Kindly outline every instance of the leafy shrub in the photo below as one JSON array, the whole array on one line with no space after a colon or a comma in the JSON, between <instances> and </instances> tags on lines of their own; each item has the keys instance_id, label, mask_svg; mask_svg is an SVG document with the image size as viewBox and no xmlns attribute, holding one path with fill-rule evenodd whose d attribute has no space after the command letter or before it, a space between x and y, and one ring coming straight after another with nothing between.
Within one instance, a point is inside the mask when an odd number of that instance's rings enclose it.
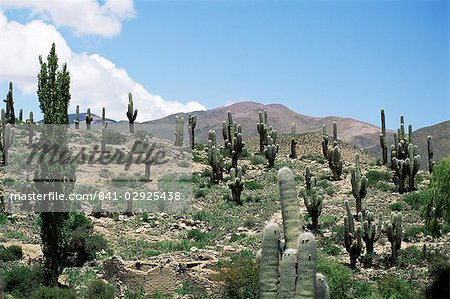
<instances>
[{"instance_id":1,"label":"leafy shrub","mask_svg":"<svg viewBox=\"0 0 450 299\"><path fill-rule=\"evenodd\" d=\"M6 262L11 261L19 260L22 259L23 255L22 249L21 247L16 245L12 245L8 247L3 247L5 246L0 245L0 261Z\"/></svg>"},{"instance_id":2,"label":"leafy shrub","mask_svg":"<svg viewBox=\"0 0 450 299\"><path fill-rule=\"evenodd\" d=\"M396 201L392 203L391 202L390 207L392 211L396 211L398 212L404 210L403 203L400 201Z\"/></svg>"},{"instance_id":3,"label":"leafy shrub","mask_svg":"<svg viewBox=\"0 0 450 299\"><path fill-rule=\"evenodd\" d=\"M55 288L45 287L41 287L34 291L31 296L31 299L76 299L78 298L75 290L71 289Z\"/></svg>"},{"instance_id":4,"label":"leafy shrub","mask_svg":"<svg viewBox=\"0 0 450 299\"><path fill-rule=\"evenodd\" d=\"M3 213L0 212L0 225L6 224L7 220L7 216Z\"/></svg>"},{"instance_id":5,"label":"leafy shrub","mask_svg":"<svg viewBox=\"0 0 450 299\"><path fill-rule=\"evenodd\" d=\"M422 233L425 235L431 235L431 232L424 226L411 226L409 227L408 227L404 230L403 237L406 240L410 240L416 236L417 234Z\"/></svg>"},{"instance_id":6,"label":"leafy shrub","mask_svg":"<svg viewBox=\"0 0 450 299\"><path fill-rule=\"evenodd\" d=\"M145 293L143 289L136 291L127 290L125 294L125 299L145 299L150 298L145 296Z\"/></svg>"},{"instance_id":7,"label":"leafy shrub","mask_svg":"<svg viewBox=\"0 0 450 299\"><path fill-rule=\"evenodd\" d=\"M263 189L264 187L264 185L257 181L253 180L249 180L244 182L244 186L246 190L254 190Z\"/></svg>"},{"instance_id":8,"label":"leafy shrub","mask_svg":"<svg viewBox=\"0 0 450 299\"><path fill-rule=\"evenodd\" d=\"M114 286L108 284L102 280L98 279L93 281L89 284L84 297L87 299L114 299L115 297L115 290Z\"/></svg>"},{"instance_id":9,"label":"leafy shrub","mask_svg":"<svg viewBox=\"0 0 450 299\"><path fill-rule=\"evenodd\" d=\"M401 252L398 258L398 264L401 266L415 265L419 265L423 263L424 259L423 252L416 247L414 246L410 246L401 251Z\"/></svg>"},{"instance_id":10,"label":"leafy shrub","mask_svg":"<svg viewBox=\"0 0 450 299\"><path fill-rule=\"evenodd\" d=\"M176 293L180 295L190 295L194 298L199 299L208 298L206 292L197 287L193 286L191 282L186 280L187 281L183 281L183 286L180 288L176 290Z\"/></svg>"},{"instance_id":11,"label":"leafy shrub","mask_svg":"<svg viewBox=\"0 0 450 299\"><path fill-rule=\"evenodd\" d=\"M199 198L203 197L204 199L208 193L208 189L206 188L197 188L199 189L195 189L194 194L195 198Z\"/></svg>"},{"instance_id":12,"label":"leafy shrub","mask_svg":"<svg viewBox=\"0 0 450 299\"><path fill-rule=\"evenodd\" d=\"M438 254L432 258L428 269L430 277L431 282L430 286L426 290L427 297L432 298L446 298L450 293L449 287L450 275L450 263L447 257L441 254Z\"/></svg>"},{"instance_id":13,"label":"leafy shrub","mask_svg":"<svg viewBox=\"0 0 450 299\"><path fill-rule=\"evenodd\" d=\"M105 140L107 144L116 145L121 145L125 143L126 141L126 135L120 132L114 130L108 129L105 132Z\"/></svg>"},{"instance_id":14,"label":"leafy shrub","mask_svg":"<svg viewBox=\"0 0 450 299\"><path fill-rule=\"evenodd\" d=\"M193 229L187 232L187 238L193 240L197 242L203 243L207 243L208 241L208 234L199 230L200 229Z\"/></svg>"},{"instance_id":15,"label":"leafy shrub","mask_svg":"<svg viewBox=\"0 0 450 299\"><path fill-rule=\"evenodd\" d=\"M419 210L422 205L427 201L427 195L429 194L425 191L417 191L413 192L408 193L403 197L403 201L407 203L411 208L415 210Z\"/></svg>"},{"instance_id":16,"label":"leafy shrub","mask_svg":"<svg viewBox=\"0 0 450 299\"><path fill-rule=\"evenodd\" d=\"M201 143L197 143L194 145L194 149L198 151L203 151L205 148L205 144Z\"/></svg>"},{"instance_id":17,"label":"leafy shrub","mask_svg":"<svg viewBox=\"0 0 450 299\"><path fill-rule=\"evenodd\" d=\"M342 251L341 251L340 247L337 246L333 244L327 244L323 246L322 251L323 252L328 255L335 256L339 255Z\"/></svg>"},{"instance_id":18,"label":"leafy shrub","mask_svg":"<svg viewBox=\"0 0 450 299\"><path fill-rule=\"evenodd\" d=\"M391 275L385 275L378 280L377 283L378 290L382 298L399 299L408 298L412 299L419 298L421 297L416 293L412 284L400 277Z\"/></svg>"},{"instance_id":19,"label":"leafy shrub","mask_svg":"<svg viewBox=\"0 0 450 299\"><path fill-rule=\"evenodd\" d=\"M254 299L258 298L258 290L259 268L252 252L247 251L243 251L238 254L231 257L231 261L226 261L222 264L216 277L216 279L224 283L225 293L225 298L243 298Z\"/></svg>"},{"instance_id":20,"label":"leafy shrub","mask_svg":"<svg viewBox=\"0 0 450 299\"><path fill-rule=\"evenodd\" d=\"M390 181L391 177L391 174L388 172L381 171L375 170L370 170L364 175L367 177L369 186L376 186L378 182L383 181L387 182Z\"/></svg>"},{"instance_id":21,"label":"leafy shrub","mask_svg":"<svg viewBox=\"0 0 450 299\"><path fill-rule=\"evenodd\" d=\"M9 269L4 270L3 274L4 282L4 291L10 294L14 297L19 298L30 298L34 290L43 284L43 277L44 277L42 268L38 266L29 267L22 265L17 265Z\"/></svg>"},{"instance_id":22,"label":"leafy shrub","mask_svg":"<svg viewBox=\"0 0 450 299\"><path fill-rule=\"evenodd\" d=\"M265 164L266 162L266 158L265 160L264 156L260 155L252 155L250 159L251 164L256 165Z\"/></svg>"},{"instance_id":23,"label":"leafy shrub","mask_svg":"<svg viewBox=\"0 0 450 299\"><path fill-rule=\"evenodd\" d=\"M447 157L436 164L433 168L433 172L430 180L430 184L427 190L426 200L422 207L422 215L424 218L427 226L435 236L440 235L440 222L442 221L448 224L450 223L450 157Z\"/></svg>"}]
</instances>

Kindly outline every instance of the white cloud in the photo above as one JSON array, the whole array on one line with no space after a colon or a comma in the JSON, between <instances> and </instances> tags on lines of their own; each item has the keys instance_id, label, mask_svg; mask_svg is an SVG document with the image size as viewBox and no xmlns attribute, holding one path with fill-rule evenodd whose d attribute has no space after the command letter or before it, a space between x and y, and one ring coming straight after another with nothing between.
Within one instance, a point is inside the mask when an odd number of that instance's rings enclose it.
<instances>
[{"instance_id":1,"label":"white cloud","mask_svg":"<svg viewBox=\"0 0 450 299\"><path fill-rule=\"evenodd\" d=\"M126 119L125 113L128 101L127 92L132 92L135 106L139 111L137 120L141 121L159 118L173 113L207 109L198 102L190 102L185 104L175 101L164 100L161 96L152 94L130 77L125 69L118 67L112 62L98 54L74 53L55 26L47 24L40 20L34 20L26 24L22 24L14 21L9 21L0 10L0 55L1 59L0 76L0 81L11 81L26 94L35 94L37 85L37 75L39 71L38 55L42 55L44 59L48 54L52 42L56 42L56 49L60 63L67 62L71 77L71 111L76 105L80 105L80 110L85 111L89 106L93 113L100 114L102 107L106 107L107 117L115 119Z\"/></svg>"},{"instance_id":2,"label":"white cloud","mask_svg":"<svg viewBox=\"0 0 450 299\"><path fill-rule=\"evenodd\" d=\"M123 20L133 18L136 14L133 4L133 0L106 0L102 5L96 0L19 0L0 0L0 9L31 9L31 16L38 17L53 21L54 25L58 27L62 26L66 26L72 29L76 35L82 35L88 34L92 35L98 35L104 37L110 37L118 34L121 30Z\"/></svg>"}]
</instances>

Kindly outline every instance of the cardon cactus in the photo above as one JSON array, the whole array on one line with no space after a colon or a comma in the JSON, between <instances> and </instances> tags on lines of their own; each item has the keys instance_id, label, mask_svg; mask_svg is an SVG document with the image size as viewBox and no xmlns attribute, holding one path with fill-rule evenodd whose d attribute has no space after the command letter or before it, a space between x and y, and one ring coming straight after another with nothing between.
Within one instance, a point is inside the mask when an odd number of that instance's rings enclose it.
<instances>
[{"instance_id":1,"label":"cardon cactus","mask_svg":"<svg viewBox=\"0 0 450 299\"><path fill-rule=\"evenodd\" d=\"M86 125L86 129L89 130L90 130L92 121L93 121L93 117L91 115L91 111L89 107L87 110L87 112L85 117Z\"/></svg>"},{"instance_id":2,"label":"cardon cactus","mask_svg":"<svg viewBox=\"0 0 450 299\"><path fill-rule=\"evenodd\" d=\"M233 144L233 139L236 134L237 128L237 123L233 122L233 118L231 113L229 110L227 113L227 120L222 123L223 127L222 130L222 134L224 141L224 148L228 148L230 155L231 156Z\"/></svg>"},{"instance_id":3,"label":"cardon cactus","mask_svg":"<svg viewBox=\"0 0 450 299\"><path fill-rule=\"evenodd\" d=\"M14 138L14 128L11 127L11 124L7 123L3 132L3 142L2 146L3 156L3 165L8 165L9 150L13 142Z\"/></svg>"},{"instance_id":4,"label":"cardon cactus","mask_svg":"<svg viewBox=\"0 0 450 299\"><path fill-rule=\"evenodd\" d=\"M106 127L103 126L101 130L101 152L105 152L106 150Z\"/></svg>"},{"instance_id":5,"label":"cardon cactus","mask_svg":"<svg viewBox=\"0 0 450 299\"><path fill-rule=\"evenodd\" d=\"M350 256L350 268L356 268L356 262L362 251L362 228L361 224L355 226L354 219L349 210L349 204L346 199L345 204L347 210L347 214L344 218L344 244L346 249Z\"/></svg>"},{"instance_id":6,"label":"cardon cactus","mask_svg":"<svg viewBox=\"0 0 450 299\"><path fill-rule=\"evenodd\" d=\"M355 154L355 167L351 169L351 179L352 193L356 201L356 211L357 213L362 212L362 199L364 199L367 193L368 179L364 176L362 175L359 158L359 154Z\"/></svg>"},{"instance_id":7,"label":"cardon cactus","mask_svg":"<svg viewBox=\"0 0 450 299\"><path fill-rule=\"evenodd\" d=\"M217 139L215 130L211 129L208 132L208 140L211 140L212 144L212 145L217 146Z\"/></svg>"},{"instance_id":8,"label":"cardon cactus","mask_svg":"<svg viewBox=\"0 0 450 299\"><path fill-rule=\"evenodd\" d=\"M267 144L264 148L264 154L266 158L268 161L268 165L271 169L273 167L278 149L277 145L275 145L273 139L270 137L268 137L268 146Z\"/></svg>"},{"instance_id":9,"label":"cardon cactus","mask_svg":"<svg viewBox=\"0 0 450 299\"><path fill-rule=\"evenodd\" d=\"M197 122L197 115L195 114L189 114L188 119L188 129L190 140L191 149L194 150L195 142L195 129Z\"/></svg>"},{"instance_id":10,"label":"cardon cactus","mask_svg":"<svg viewBox=\"0 0 450 299\"><path fill-rule=\"evenodd\" d=\"M427 146L428 160L428 164L429 172L431 175L434 165L435 165L435 161L433 159L433 155L434 155L433 151L432 142L432 136L427 136Z\"/></svg>"},{"instance_id":11,"label":"cardon cactus","mask_svg":"<svg viewBox=\"0 0 450 299\"><path fill-rule=\"evenodd\" d=\"M333 125L333 142L334 142L338 140L337 135L337 124L334 120Z\"/></svg>"},{"instance_id":12,"label":"cardon cactus","mask_svg":"<svg viewBox=\"0 0 450 299\"><path fill-rule=\"evenodd\" d=\"M311 174L310 167L308 166L306 166L305 171L305 181L306 189L307 191L311 191L311 189L312 185L316 186L316 178Z\"/></svg>"},{"instance_id":13,"label":"cardon cactus","mask_svg":"<svg viewBox=\"0 0 450 299\"><path fill-rule=\"evenodd\" d=\"M33 113L32 110L29 114L29 118L26 120L28 133L28 146L31 146L33 143L34 130L33 129L34 120L33 115Z\"/></svg>"},{"instance_id":14,"label":"cardon cactus","mask_svg":"<svg viewBox=\"0 0 450 299\"><path fill-rule=\"evenodd\" d=\"M181 146L183 145L184 129L184 118L179 116L176 116L176 121L175 140L175 146Z\"/></svg>"},{"instance_id":15,"label":"cardon cactus","mask_svg":"<svg viewBox=\"0 0 450 299\"><path fill-rule=\"evenodd\" d=\"M241 125L238 125L237 129L237 133L235 137L233 137L233 142L228 144L228 145L232 150L231 154L232 162L232 168L237 168L237 166L238 160L242 153L245 144L242 140Z\"/></svg>"},{"instance_id":16,"label":"cardon cactus","mask_svg":"<svg viewBox=\"0 0 450 299\"><path fill-rule=\"evenodd\" d=\"M328 162L329 166L333 173L333 179L336 180L340 180L341 175L342 173L343 163L341 159L341 151L335 140L333 147L328 149Z\"/></svg>"},{"instance_id":17,"label":"cardon cactus","mask_svg":"<svg viewBox=\"0 0 450 299\"><path fill-rule=\"evenodd\" d=\"M264 231L260 261L259 262L260 269L259 276L259 299L275 299L279 298L288 299L300 298L319 299L330 299L330 294L329 289L324 276L316 272L317 260L317 245L313 234L309 233L302 233L298 237L294 248L288 248L282 253L280 247L280 230L278 224L268 224Z\"/></svg>"},{"instance_id":18,"label":"cardon cactus","mask_svg":"<svg viewBox=\"0 0 450 299\"><path fill-rule=\"evenodd\" d=\"M301 226L300 215L300 209L299 204L297 198L297 193L295 187L295 182L293 174L291 170L286 167L284 167L278 171L278 177L280 197L281 209L283 220L283 226L285 234L285 248L296 248L296 244L300 231Z\"/></svg>"},{"instance_id":19,"label":"cardon cactus","mask_svg":"<svg viewBox=\"0 0 450 299\"><path fill-rule=\"evenodd\" d=\"M296 157L296 148L297 142L295 138L296 133L296 129L295 124L293 121L291 124L291 141L290 145L291 151L289 157L293 159L297 158Z\"/></svg>"},{"instance_id":20,"label":"cardon cactus","mask_svg":"<svg viewBox=\"0 0 450 299\"><path fill-rule=\"evenodd\" d=\"M242 169L240 166L236 168L238 169L232 168L230 170L230 176L231 178L229 184L228 182L228 187L229 187L232 193L232 198L235 203L239 205L243 204L242 203L241 198L241 193L244 188L244 183L242 179Z\"/></svg>"},{"instance_id":21,"label":"cardon cactus","mask_svg":"<svg viewBox=\"0 0 450 299\"><path fill-rule=\"evenodd\" d=\"M76 108L76 112L74 121L75 127L75 129L79 129L80 118L79 117L79 105L77 105Z\"/></svg>"},{"instance_id":22,"label":"cardon cactus","mask_svg":"<svg viewBox=\"0 0 450 299\"><path fill-rule=\"evenodd\" d=\"M222 181L223 173L223 158L219 150L216 146L213 145L211 140L209 140L208 143L208 163L211 167L211 183L213 184L217 184L221 179Z\"/></svg>"},{"instance_id":23,"label":"cardon cactus","mask_svg":"<svg viewBox=\"0 0 450 299\"><path fill-rule=\"evenodd\" d=\"M11 81L9 84L9 90L7 94L6 99L4 99L4 101L6 104L6 110L5 112L6 122L12 125L14 125L16 120L15 117L14 107L13 92L13 85Z\"/></svg>"},{"instance_id":24,"label":"cardon cactus","mask_svg":"<svg viewBox=\"0 0 450 299\"><path fill-rule=\"evenodd\" d=\"M23 122L23 109L20 109L19 112L18 124L24 123Z\"/></svg>"},{"instance_id":25,"label":"cardon cactus","mask_svg":"<svg viewBox=\"0 0 450 299\"><path fill-rule=\"evenodd\" d=\"M398 190L400 194L404 193L405 191L405 183L408 173L407 165L405 160L401 160L394 157L393 162L393 170L394 168L396 174L395 175L398 181Z\"/></svg>"},{"instance_id":26,"label":"cardon cactus","mask_svg":"<svg viewBox=\"0 0 450 299\"><path fill-rule=\"evenodd\" d=\"M267 110L263 110L265 111L259 111L259 121L257 124L257 130L259 134L260 138L259 140L260 142L260 153L263 153L265 149L265 146L268 145L268 136L269 131L268 116Z\"/></svg>"},{"instance_id":27,"label":"cardon cactus","mask_svg":"<svg viewBox=\"0 0 450 299\"><path fill-rule=\"evenodd\" d=\"M134 133L134 123L137 117L138 111L137 109L134 109L134 105L132 95L133 94L129 93L128 94L129 101L126 114L129 121L129 129L130 133Z\"/></svg>"},{"instance_id":28,"label":"cardon cactus","mask_svg":"<svg viewBox=\"0 0 450 299\"><path fill-rule=\"evenodd\" d=\"M375 225L375 218L374 213L369 211L365 212L364 220L362 226L362 239L366 246L366 253L370 260L372 255L374 251L374 244L379 238L381 234L383 218L382 212L379 213L378 219L378 223Z\"/></svg>"},{"instance_id":29,"label":"cardon cactus","mask_svg":"<svg viewBox=\"0 0 450 299\"><path fill-rule=\"evenodd\" d=\"M387 225L387 231L388 239L391 244L391 262L394 266L397 262L398 251L401 247L402 235L402 215L399 211L399 213L392 212L391 214L390 221Z\"/></svg>"},{"instance_id":30,"label":"cardon cactus","mask_svg":"<svg viewBox=\"0 0 450 299\"><path fill-rule=\"evenodd\" d=\"M387 164L387 146L386 131L385 118L385 114L384 109L381 109L381 126L382 132L380 135L380 144L382 151L383 166Z\"/></svg>"},{"instance_id":31,"label":"cardon cactus","mask_svg":"<svg viewBox=\"0 0 450 299\"><path fill-rule=\"evenodd\" d=\"M302 194L304 201L304 203L310 216L312 221L311 230L315 232L318 230L319 226L318 224L319 220L319 216L321 215L324 195L324 189L315 186L315 180L313 176L311 180L312 181L309 192L307 189L303 190Z\"/></svg>"},{"instance_id":32,"label":"cardon cactus","mask_svg":"<svg viewBox=\"0 0 450 299\"><path fill-rule=\"evenodd\" d=\"M420 159L421 159L420 155L415 155L415 154L417 150L417 146L414 146L411 142L408 146L408 158L405 160L406 164L406 170L408 174L409 182L408 187L409 187L408 191L412 191L415 190L415 177L420 167Z\"/></svg>"},{"instance_id":33,"label":"cardon cactus","mask_svg":"<svg viewBox=\"0 0 450 299\"><path fill-rule=\"evenodd\" d=\"M325 158L328 159L328 149L329 137L326 132L326 127L327 126L323 125L322 130L323 130L322 137L322 152Z\"/></svg>"},{"instance_id":34,"label":"cardon cactus","mask_svg":"<svg viewBox=\"0 0 450 299\"><path fill-rule=\"evenodd\" d=\"M103 107L102 110L102 127L106 127L107 123L106 125L106 118L105 107Z\"/></svg>"}]
</instances>

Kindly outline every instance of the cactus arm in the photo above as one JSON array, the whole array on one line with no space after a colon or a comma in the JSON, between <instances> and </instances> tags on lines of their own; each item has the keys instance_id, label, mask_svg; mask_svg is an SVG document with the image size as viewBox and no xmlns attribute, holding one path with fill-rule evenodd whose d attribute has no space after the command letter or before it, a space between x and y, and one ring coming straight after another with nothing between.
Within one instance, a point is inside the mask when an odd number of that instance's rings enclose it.
<instances>
[{"instance_id":1,"label":"cactus arm","mask_svg":"<svg viewBox=\"0 0 450 299\"><path fill-rule=\"evenodd\" d=\"M279 257L280 230L277 224L272 223L267 225L264 231L260 261L259 268L260 266L259 281L259 299L276 299L279 279L278 280Z\"/></svg>"}]
</instances>

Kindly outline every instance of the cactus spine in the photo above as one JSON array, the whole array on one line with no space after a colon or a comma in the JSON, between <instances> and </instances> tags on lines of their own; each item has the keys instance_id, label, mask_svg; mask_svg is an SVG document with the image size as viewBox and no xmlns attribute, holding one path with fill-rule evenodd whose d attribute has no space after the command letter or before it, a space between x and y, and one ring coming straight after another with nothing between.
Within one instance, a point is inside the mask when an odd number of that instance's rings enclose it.
<instances>
[{"instance_id":1,"label":"cactus spine","mask_svg":"<svg viewBox=\"0 0 450 299\"><path fill-rule=\"evenodd\" d=\"M188 129L190 140L191 149L194 150L195 140L195 129L197 121L197 115L195 114L193 115L189 114L188 119Z\"/></svg>"},{"instance_id":2,"label":"cactus spine","mask_svg":"<svg viewBox=\"0 0 450 299\"><path fill-rule=\"evenodd\" d=\"M304 203L310 216L312 220L312 224L311 228L315 233L319 227L318 223L319 219L320 214L321 216L324 193L323 189L315 186L316 179L313 176L311 179L310 192L306 189L302 192Z\"/></svg>"},{"instance_id":3,"label":"cactus spine","mask_svg":"<svg viewBox=\"0 0 450 299\"><path fill-rule=\"evenodd\" d=\"M359 154L355 154L355 166L351 171L351 180L352 192L354 197L356 201L356 211L357 213L362 212L362 199L364 199L367 193L367 191L368 179L364 176L362 175L359 158Z\"/></svg>"},{"instance_id":4,"label":"cactus spine","mask_svg":"<svg viewBox=\"0 0 450 299\"><path fill-rule=\"evenodd\" d=\"M388 239L391 244L391 262L394 266L397 262L397 259L398 251L401 247L402 235L402 215L399 211L399 213L392 212L391 215L390 221L387 226L387 231Z\"/></svg>"},{"instance_id":5,"label":"cactus spine","mask_svg":"<svg viewBox=\"0 0 450 299\"><path fill-rule=\"evenodd\" d=\"M175 142L175 146L181 146L183 145L184 129L184 118L179 116L176 116L176 121Z\"/></svg>"},{"instance_id":6,"label":"cactus spine","mask_svg":"<svg viewBox=\"0 0 450 299\"><path fill-rule=\"evenodd\" d=\"M366 246L366 253L370 260L372 255L374 251L374 244L379 238L381 234L383 216L382 212L379 213L377 226L375 223L375 217L373 213L367 210L365 213L364 221L362 225L362 238Z\"/></svg>"},{"instance_id":7,"label":"cactus spine","mask_svg":"<svg viewBox=\"0 0 450 299\"><path fill-rule=\"evenodd\" d=\"M232 193L232 198L235 203L239 205L243 204L242 203L241 198L241 193L244 188L244 183L242 179L242 170L240 166L236 168L238 169L232 168L230 169L230 173L231 179L230 183L228 185Z\"/></svg>"},{"instance_id":8,"label":"cactus spine","mask_svg":"<svg viewBox=\"0 0 450 299\"><path fill-rule=\"evenodd\" d=\"M385 114L384 109L381 109L381 126L382 132L380 135L380 145L382 149L382 153L383 165L386 165L387 163L387 144L386 133L385 118Z\"/></svg>"},{"instance_id":9,"label":"cactus spine","mask_svg":"<svg viewBox=\"0 0 450 299\"><path fill-rule=\"evenodd\" d=\"M361 242L362 234L362 227L360 223L356 228L354 223L354 219L349 210L349 205L346 199L345 204L347 210L347 214L344 218L344 241L345 247L350 256L350 266L352 269L356 268L356 262L362 251L362 240ZM359 216L362 214L360 212Z\"/></svg>"},{"instance_id":10,"label":"cactus spine","mask_svg":"<svg viewBox=\"0 0 450 299\"><path fill-rule=\"evenodd\" d=\"M134 133L134 123L137 117L138 111L137 109L134 109L134 105L132 95L131 93L128 93L128 98L129 100L127 112L126 114L129 121L129 129L130 133Z\"/></svg>"},{"instance_id":11,"label":"cactus spine","mask_svg":"<svg viewBox=\"0 0 450 299\"><path fill-rule=\"evenodd\" d=\"M294 122L292 122L291 125L291 152L289 156L290 158L295 159L296 157L296 148L297 142L295 138L296 132L296 127Z\"/></svg>"},{"instance_id":12,"label":"cactus spine","mask_svg":"<svg viewBox=\"0 0 450 299\"><path fill-rule=\"evenodd\" d=\"M334 141L334 143L333 147L328 149L328 162L329 166L333 173L333 179L336 180L340 180L340 177L342 173L343 163L341 159L341 152L339 146L338 146L336 141Z\"/></svg>"},{"instance_id":13,"label":"cactus spine","mask_svg":"<svg viewBox=\"0 0 450 299\"><path fill-rule=\"evenodd\" d=\"M435 166L435 162L433 159L433 155L434 155L433 151L432 142L432 138L431 136L427 136L427 143L428 161L429 172L431 175L434 164Z\"/></svg>"},{"instance_id":14,"label":"cactus spine","mask_svg":"<svg viewBox=\"0 0 450 299\"><path fill-rule=\"evenodd\" d=\"M76 113L74 121L75 127L75 129L79 129L80 118L79 117L79 105L77 105L76 108Z\"/></svg>"},{"instance_id":15,"label":"cactus spine","mask_svg":"<svg viewBox=\"0 0 450 299\"><path fill-rule=\"evenodd\" d=\"M281 209L283 220L283 226L285 234L285 248L296 248L296 244L300 231L301 226L300 215L300 210L297 198L297 194L295 188L295 182L293 174L291 170L286 167L284 167L278 171L278 176L280 197Z\"/></svg>"},{"instance_id":16,"label":"cactus spine","mask_svg":"<svg viewBox=\"0 0 450 299\"><path fill-rule=\"evenodd\" d=\"M89 107L87 110L87 113L85 117L86 125L86 129L89 130L91 129L91 124L93 120L93 117L91 115L91 111Z\"/></svg>"}]
</instances>

